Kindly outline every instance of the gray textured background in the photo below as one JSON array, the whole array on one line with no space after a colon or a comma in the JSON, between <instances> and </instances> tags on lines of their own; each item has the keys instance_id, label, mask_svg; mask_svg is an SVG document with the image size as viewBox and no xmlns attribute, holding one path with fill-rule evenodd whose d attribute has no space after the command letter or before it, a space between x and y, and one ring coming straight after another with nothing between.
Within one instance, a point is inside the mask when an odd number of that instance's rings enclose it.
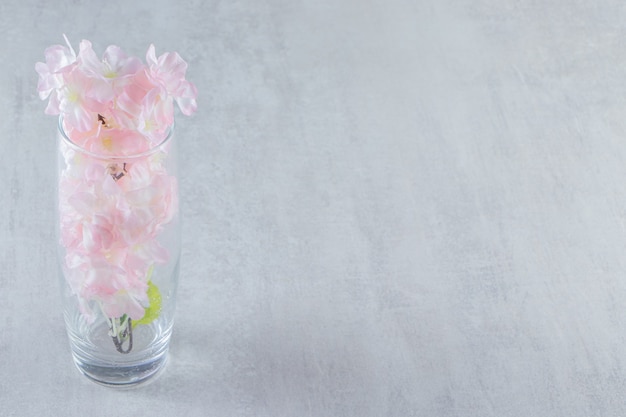
<instances>
[{"instance_id":1,"label":"gray textured background","mask_svg":"<svg viewBox=\"0 0 626 417\"><path fill-rule=\"evenodd\" d=\"M2 1L0 10L0 415L5 416L588 416L626 416L626 57L626 7L622 1L408 0L299 0L163 2ZM168 370L155 383L134 391L112 391L89 382L73 368L59 306L54 251L55 122L37 96L35 65L48 45L62 42L63 31L77 44L85 37L101 52L112 43L141 56L152 41L160 52L176 50L191 64L187 75L199 88L199 111L193 118L178 119L177 133L180 144L184 244L179 305Z\"/></svg>"}]
</instances>

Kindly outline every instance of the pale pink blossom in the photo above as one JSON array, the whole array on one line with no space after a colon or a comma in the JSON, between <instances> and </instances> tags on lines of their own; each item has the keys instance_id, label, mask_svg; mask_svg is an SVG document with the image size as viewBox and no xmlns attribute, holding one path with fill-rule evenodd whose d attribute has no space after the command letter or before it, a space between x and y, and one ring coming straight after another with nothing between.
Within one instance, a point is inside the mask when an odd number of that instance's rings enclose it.
<instances>
[{"instance_id":1,"label":"pale pink blossom","mask_svg":"<svg viewBox=\"0 0 626 417\"><path fill-rule=\"evenodd\" d=\"M74 51L64 46L59 45L55 45L46 49L45 53L46 61L45 63L40 62L36 63L35 69L39 75L38 85L37 89L40 97L42 100L49 98L48 105L45 110L45 114L55 115L60 113L59 103L60 105L59 90L64 86L64 74L70 72L75 65L76 57Z\"/></svg>"},{"instance_id":2,"label":"pale pink blossom","mask_svg":"<svg viewBox=\"0 0 626 417\"><path fill-rule=\"evenodd\" d=\"M151 103L144 101L144 99L148 93L157 87L151 79L149 79L145 68L142 70L137 72L129 78L128 82L123 89L116 97L116 107L121 110L127 113L129 117L135 118L139 116L143 110L143 107Z\"/></svg>"},{"instance_id":3,"label":"pale pink blossom","mask_svg":"<svg viewBox=\"0 0 626 417\"><path fill-rule=\"evenodd\" d=\"M186 115L191 115L196 111L197 107L196 101L197 91L193 84L185 80L185 76L187 68L187 63L182 59L178 53L165 53L157 58L154 45L150 45L146 57L148 65L150 77L158 83L167 93L175 99L182 113Z\"/></svg>"},{"instance_id":4,"label":"pale pink blossom","mask_svg":"<svg viewBox=\"0 0 626 417\"><path fill-rule=\"evenodd\" d=\"M154 89L148 92L142 101L141 111L137 117L137 129L142 133L148 137L154 142L158 142L163 139L167 128L173 124L173 105L172 98L167 96L163 96L160 89Z\"/></svg>"},{"instance_id":5,"label":"pale pink blossom","mask_svg":"<svg viewBox=\"0 0 626 417\"><path fill-rule=\"evenodd\" d=\"M112 245L114 242L114 229L108 217L106 216L99 214L91 216L91 221L83 222L82 232L83 236L83 243L84 247L89 253L100 252L110 250Z\"/></svg>"},{"instance_id":6,"label":"pale pink blossom","mask_svg":"<svg viewBox=\"0 0 626 417\"><path fill-rule=\"evenodd\" d=\"M69 72L76 61L76 56L74 52L67 47L60 45L55 45L46 49L44 53L46 59L45 63L40 62L36 63L35 68L39 76L38 86L37 88L39 95L42 100L47 98L53 90L61 88L63 84L63 73Z\"/></svg>"},{"instance_id":7,"label":"pale pink blossom","mask_svg":"<svg viewBox=\"0 0 626 417\"><path fill-rule=\"evenodd\" d=\"M101 155L114 155L114 156L138 154L149 150L151 145L148 139L140 133L134 130L118 128L107 129L95 135L85 138L82 146L91 152Z\"/></svg>"},{"instance_id":8,"label":"pale pink blossom","mask_svg":"<svg viewBox=\"0 0 626 417\"><path fill-rule=\"evenodd\" d=\"M148 49L145 66L138 58L127 56L118 46L109 46L100 59L89 41L82 40L77 55L72 48L58 45L48 48L45 53L46 63L37 63L36 70L39 74L38 93L42 99L48 99L47 114L61 114L64 130L70 140L87 152L78 151L67 145L61 145L64 166L59 181L59 207L60 243L65 248L64 269L68 284L77 297L80 310L87 322L92 322L100 310L109 318L119 318L125 315L136 320L140 320L149 304L147 293L149 280L154 266L168 262L170 254L159 242L161 233L174 217L178 209L176 178L167 172L168 145L144 157L136 156L150 150L164 139L174 124L174 100L184 115L195 113L197 91L194 85L185 79L187 65L177 53L165 53L157 58L153 44Z\"/></svg>"},{"instance_id":9,"label":"pale pink blossom","mask_svg":"<svg viewBox=\"0 0 626 417\"><path fill-rule=\"evenodd\" d=\"M123 288L112 294L101 296L101 302L104 311L110 318L121 317L126 314L133 320L140 320L145 315L145 309L149 304L147 293L148 286Z\"/></svg>"},{"instance_id":10,"label":"pale pink blossom","mask_svg":"<svg viewBox=\"0 0 626 417\"><path fill-rule=\"evenodd\" d=\"M142 61L135 57L130 57L123 52L122 49L114 45L108 46L100 60L92 49L92 45L88 40L83 40L80 44L79 60L84 72L92 76L111 81L128 78L136 73L143 68Z\"/></svg>"},{"instance_id":11,"label":"pale pink blossom","mask_svg":"<svg viewBox=\"0 0 626 417\"><path fill-rule=\"evenodd\" d=\"M97 126L98 122L97 114L101 111L105 111L109 105L107 102L107 94L102 94L98 85L98 81L85 75L83 72L79 71L76 68L64 76L65 83L61 89L57 90L59 101L59 109L63 115L65 122L80 132L84 132L92 129Z\"/></svg>"},{"instance_id":12,"label":"pale pink blossom","mask_svg":"<svg viewBox=\"0 0 626 417\"><path fill-rule=\"evenodd\" d=\"M166 155L158 157L153 155L135 159L121 168L124 175L115 180L111 174L111 163L82 154L66 147L63 152L67 165L61 178L59 190L61 225L61 241L66 250L65 266L68 271L68 282L80 300L79 305L86 319L91 320L94 314L89 306L94 302L110 317L119 317L124 314L139 320L149 303L147 296L147 282L150 270L154 265L167 262L170 254L158 243L158 237L163 227L170 222L177 209L175 178L168 174L163 165Z\"/></svg>"},{"instance_id":13,"label":"pale pink blossom","mask_svg":"<svg viewBox=\"0 0 626 417\"><path fill-rule=\"evenodd\" d=\"M185 79L188 64L175 52L166 52L157 58L154 45L150 45L146 54L146 66L138 58L126 55L118 46L110 45L100 59L94 51L91 42L84 40L79 44L79 54L75 53L68 41L68 47L56 45L49 48L45 51L46 63L36 63L36 70L39 74L38 91L41 99L48 99L47 114L62 114L72 141L75 134L79 140L99 126L136 130L154 143L164 139L167 131L173 124L174 100L184 115L192 115L197 109L197 91L195 86ZM94 134L100 134L106 129L99 129Z\"/></svg>"}]
</instances>

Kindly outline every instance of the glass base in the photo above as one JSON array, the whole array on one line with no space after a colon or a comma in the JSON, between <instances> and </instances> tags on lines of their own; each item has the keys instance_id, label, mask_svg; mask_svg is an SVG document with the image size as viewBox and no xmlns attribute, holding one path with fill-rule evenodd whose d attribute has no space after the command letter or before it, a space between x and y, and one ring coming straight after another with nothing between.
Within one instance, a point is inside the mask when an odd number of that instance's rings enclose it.
<instances>
[{"instance_id":1,"label":"glass base","mask_svg":"<svg viewBox=\"0 0 626 417\"><path fill-rule=\"evenodd\" d=\"M74 362L79 371L93 382L109 387L128 388L153 381L165 369L168 359L167 351L159 357L152 359L144 363L136 364L129 366L123 366L119 365L115 366L100 365L84 362L74 354Z\"/></svg>"},{"instance_id":2,"label":"glass base","mask_svg":"<svg viewBox=\"0 0 626 417\"><path fill-rule=\"evenodd\" d=\"M130 387L144 383L152 379L164 369L168 359L169 342L172 328L172 321L167 327L163 327L161 320L157 320L147 325L138 325L132 332L133 347L127 352L122 353L118 350L109 333L108 323L103 319L90 325L86 324L79 315L73 315L67 314L66 321L72 355L75 363L80 372L93 381L102 385L113 387Z\"/></svg>"}]
</instances>

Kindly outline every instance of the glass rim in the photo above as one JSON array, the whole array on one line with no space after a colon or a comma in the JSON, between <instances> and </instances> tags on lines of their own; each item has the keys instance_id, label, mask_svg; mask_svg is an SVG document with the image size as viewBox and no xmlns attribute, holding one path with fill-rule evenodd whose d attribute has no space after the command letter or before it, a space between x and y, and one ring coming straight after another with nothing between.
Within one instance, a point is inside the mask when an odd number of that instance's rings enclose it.
<instances>
[{"instance_id":1,"label":"glass rim","mask_svg":"<svg viewBox=\"0 0 626 417\"><path fill-rule=\"evenodd\" d=\"M63 126L63 117L59 115L58 124L58 130L63 141L74 150L97 159L110 160L114 160L135 159L149 156L157 152L170 141L173 136L175 121L168 128L167 134L164 139L157 144L142 152L125 155L110 155L93 152L86 149L72 140L67 134Z\"/></svg>"}]
</instances>

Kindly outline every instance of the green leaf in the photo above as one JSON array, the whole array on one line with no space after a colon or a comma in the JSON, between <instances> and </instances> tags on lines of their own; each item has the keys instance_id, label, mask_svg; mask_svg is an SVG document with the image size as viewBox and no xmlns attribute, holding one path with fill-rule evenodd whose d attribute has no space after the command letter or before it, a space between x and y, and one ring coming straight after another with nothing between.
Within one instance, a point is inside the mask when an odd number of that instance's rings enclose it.
<instances>
[{"instance_id":1,"label":"green leaf","mask_svg":"<svg viewBox=\"0 0 626 417\"><path fill-rule=\"evenodd\" d=\"M139 320L133 322L133 325L138 325L149 324L153 321L159 317L161 311L162 305L162 298L159 290L157 286L150 280L148 283L148 288L147 293L150 303L147 309L146 307L144 316Z\"/></svg>"}]
</instances>

